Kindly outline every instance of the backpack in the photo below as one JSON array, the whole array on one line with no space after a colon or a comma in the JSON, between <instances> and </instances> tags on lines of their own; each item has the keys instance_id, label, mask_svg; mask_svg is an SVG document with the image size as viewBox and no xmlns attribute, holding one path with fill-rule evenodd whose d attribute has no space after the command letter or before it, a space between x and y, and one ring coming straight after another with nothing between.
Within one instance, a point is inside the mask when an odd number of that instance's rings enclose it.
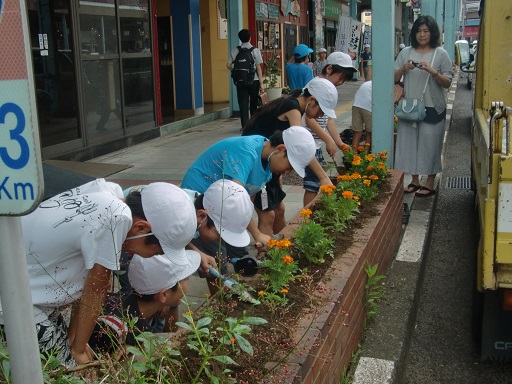
<instances>
[{"instance_id":1,"label":"backpack","mask_svg":"<svg viewBox=\"0 0 512 384\"><path fill-rule=\"evenodd\" d=\"M231 76L236 86L239 87L251 86L254 81L254 76L256 71L254 59L252 53L255 47L247 48L241 48L241 46L238 46L238 53L233 63L233 69L231 73Z\"/></svg>"}]
</instances>

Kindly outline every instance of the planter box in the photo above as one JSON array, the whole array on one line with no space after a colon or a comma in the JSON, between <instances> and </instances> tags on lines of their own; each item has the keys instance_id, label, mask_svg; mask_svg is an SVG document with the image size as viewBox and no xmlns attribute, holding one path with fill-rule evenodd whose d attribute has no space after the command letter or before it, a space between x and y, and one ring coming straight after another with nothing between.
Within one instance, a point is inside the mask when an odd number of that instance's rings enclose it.
<instances>
[{"instance_id":1,"label":"planter box","mask_svg":"<svg viewBox=\"0 0 512 384\"><path fill-rule=\"evenodd\" d=\"M295 340L299 345L287 363L276 369L266 382L271 383L322 383L327 384L339 382L342 372L349 365L352 355L357 349L363 331L364 321L366 316L365 301L366 266L367 262L371 265L378 263L380 275L385 274L397 251L402 228L403 200L403 175L401 171L391 170L389 178L391 189L386 198L376 208L380 214L363 223L363 227L355 230L353 242L349 249L341 256L337 257L323 279L330 296L330 302L318 311L319 315L314 318L311 315L302 319L295 333ZM286 237L290 237L303 218L296 216L282 232ZM268 363L267 368L273 367L277 363Z\"/></svg>"}]
</instances>

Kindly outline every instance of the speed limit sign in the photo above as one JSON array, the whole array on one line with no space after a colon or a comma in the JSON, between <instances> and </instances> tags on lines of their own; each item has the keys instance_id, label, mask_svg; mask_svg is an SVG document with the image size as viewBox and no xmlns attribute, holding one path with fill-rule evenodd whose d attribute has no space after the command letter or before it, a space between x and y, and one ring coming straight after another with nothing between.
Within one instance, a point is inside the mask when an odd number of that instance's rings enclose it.
<instances>
[{"instance_id":1,"label":"speed limit sign","mask_svg":"<svg viewBox=\"0 0 512 384\"><path fill-rule=\"evenodd\" d=\"M34 84L31 60L31 45L28 33L26 10L22 7L18 1L0 1L0 68L0 215L14 216L26 214L34 210L42 196L42 178L40 149Z\"/></svg>"}]
</instances>

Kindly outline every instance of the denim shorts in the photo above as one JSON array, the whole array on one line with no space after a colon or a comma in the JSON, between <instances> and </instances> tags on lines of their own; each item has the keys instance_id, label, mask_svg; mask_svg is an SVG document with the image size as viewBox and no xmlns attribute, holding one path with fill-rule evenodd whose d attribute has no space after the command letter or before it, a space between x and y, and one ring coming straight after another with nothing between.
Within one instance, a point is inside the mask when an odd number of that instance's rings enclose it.
<instances>
[{"instance_id":1,"label":"denim shorts","mask_svg":"<svg viewBox=\"0 0 512 384\"><path fill-rule=\"evenodd\" d=\"M320 181L316 174L311 170L308 165L305 169L305 176L303 180L303 186L306 191L311 192L318 193L320 188ZM316 155L315 153L316 158L320 164L323 164L324 160L322 148L316 150Z\"/></svg>"}]
</instances>

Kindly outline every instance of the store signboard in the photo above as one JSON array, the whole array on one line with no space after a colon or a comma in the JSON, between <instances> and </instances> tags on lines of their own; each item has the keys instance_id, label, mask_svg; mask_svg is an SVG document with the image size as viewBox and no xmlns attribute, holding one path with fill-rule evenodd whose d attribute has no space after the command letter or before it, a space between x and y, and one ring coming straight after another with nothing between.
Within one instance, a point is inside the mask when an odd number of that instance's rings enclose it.
<instances>
[{"instance_id":1,"label":"store signboard","mask_svg":"<svg viewBox=\"0 0 512 384\"><path fill-rule=\"evenodd\" d=\"M339 18L342 14L342 4L336 1L332 0L325 0L324 13L324 17L327 18L338 20Z\"/></svg>"}]
</instances>

